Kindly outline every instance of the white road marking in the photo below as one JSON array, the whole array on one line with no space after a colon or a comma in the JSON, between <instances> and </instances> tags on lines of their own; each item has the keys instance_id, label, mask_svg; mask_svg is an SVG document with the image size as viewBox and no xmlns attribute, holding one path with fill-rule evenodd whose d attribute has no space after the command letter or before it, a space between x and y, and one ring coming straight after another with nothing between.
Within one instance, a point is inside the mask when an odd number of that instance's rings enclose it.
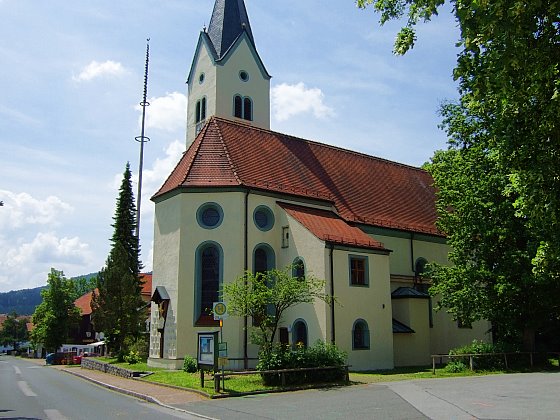
<instances>
[{"instance_id":1,"label":"white road marking","mask_svg":"<svg viewBox=\"0 0 560 420\"><path fill-rule=\"evenodd\" d=\"M16 374L21 375L21 371L19 367L17 366L13 366L14 370Z\"/></svg>"},{"instance_id":2,"label":"white road marking","mask_svg":"<svg viewBox=\"0 0 560 420\"><path fill-rule=\"evenodd\" d=\"M46 415L49 420L68 420L66 417L61 414L58 410L54 409L45 409L44 411Z\"/></svg>"},{"instance_id":3,"label":"white road marking","mask_svg":"<svg viewBox=\"0 0 560 420\"><path fill-rule=\"evenodd\" d=\"M18 381L18 386L24 395L30 397L36 397L37 395L31 389L27 383L28 382L22 381Z\"/></svg>"}]
</instances>

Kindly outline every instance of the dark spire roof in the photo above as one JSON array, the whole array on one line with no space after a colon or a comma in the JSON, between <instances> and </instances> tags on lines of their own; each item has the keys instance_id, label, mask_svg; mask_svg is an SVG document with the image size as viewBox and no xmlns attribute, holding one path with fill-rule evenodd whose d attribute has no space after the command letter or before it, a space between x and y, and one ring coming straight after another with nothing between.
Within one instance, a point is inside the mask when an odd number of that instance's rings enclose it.
<instances>
[{"instance_id":1,"label":"dark spire roof","mask_svg":"<svg viewBox=\"0 0 560 420\"><path fill-rule=\"evenodd\" d=\"M254 41L246 9L243 0L216 0L208 29L208 33L219 59L228 51L228 50L239 36L245 30L254 47Z\"/></svg>"}]
</instances>

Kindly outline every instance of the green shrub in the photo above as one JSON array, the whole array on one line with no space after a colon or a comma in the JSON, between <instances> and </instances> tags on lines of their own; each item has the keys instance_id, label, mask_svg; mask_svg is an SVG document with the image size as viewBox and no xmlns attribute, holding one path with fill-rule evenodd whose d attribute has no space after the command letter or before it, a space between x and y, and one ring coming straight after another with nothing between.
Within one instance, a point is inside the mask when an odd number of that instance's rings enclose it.
<instances>
[{"instance_id":1,"label":"green shrub","mask_svg":"<svg viewBox=\"0 0 560 420\"><path fill-rule=\"evenodd\" d=\"M500 353L504 352L504 347L500 344L486 343L482 341L473 340L473 342L467 345L450 350L449 355L476 354L481 354ZM504 368L504 361L501 355L495 356L473 357L473 368L476 370L500 370Z\"/></svg>"},{"instance_id":2,"label":"green shrub","mask_svg":"<svg viewBox=\"0 0 560 420\"><path fill-rule=\"evenodd\" d=\"M456 360L452 360L445 366L444 371L450 373L458 373L466 371L468 368L466 364L464 362Z\"/></svg>"},{"instance_id":3,"label":"green shrub","mask_svg":"<svg viewBox=\"0 0 560 420\"><path fill-rule=\"evenodd\" d=\"M133 341L130 342L128 346L129 351L133 351L137 353L142 361L147 361L149 354L149 336L150 335L146 334L141 335Z\"/></svg>"},{"instance_id":4,"label":"green shrub","mask_svg":"<svg viewBox=\"0 0 560 420\"><path fill-rule=\"evenodd\" d=\"M285 378L286 384L294 384L338 381L344 379L345 372L343 366L345 365L347 357L346 353L340 350L334 345L318 341L312 347L297 346L293 349L286 345L277 345L270 349L264 350L259 353L259 361L257 365L257 370L275 370L318 367L337 366L341 366L341 369L295 372L285 373ZM266 385L276 385L281 383L281 375L273 373L262 374L263 380Z\"/></svg>"},{"instance_id":5,"label":"green shrub","mask_svg":"<svg viewBox=\"0 0 560 420\"><path fill-rule=\"evenodd\" d=\"M124 361L131 365L136 364L142 361L140 356L139 353L133 350L132 349L129 353L123 356Z\"/></svg>"},{"instance_id":6,"label":"green shrub","mask_svg":"<svg viewBox=\"0 0 560 420\"><path fill-rule=\"evenodd\" d=\"M183 367L183 371L190 373L194 373L198 371L197 360L194 358L188 355L186 355L184 359Z\"/></svg>"}]
</instances>

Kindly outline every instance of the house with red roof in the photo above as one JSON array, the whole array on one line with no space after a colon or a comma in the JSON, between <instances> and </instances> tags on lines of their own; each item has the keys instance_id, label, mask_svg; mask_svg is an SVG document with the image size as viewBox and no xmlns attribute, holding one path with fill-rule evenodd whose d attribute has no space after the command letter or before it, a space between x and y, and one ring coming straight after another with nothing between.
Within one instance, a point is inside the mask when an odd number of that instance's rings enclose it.
<instances>
[{"instance_id":1,"label":"house with red roof","mask_svg":"<svg viewBox=\"0 0 560 420\"><path fill-rule=\"evenodd\" d=\"M74 343L84 345L99 342L102 338L96 330L92 318L92 310L91 305L93 294L98 292L96 288L94 291L86 293L74 301L74 305L80 310L81 318L79 327L72 338ZM152 282L152 273L142 273L140 276L140 280L142 284L141 296L143 300L148 306L151 298ZM147 317L147 323L149 323L150 316L148 310ZM146 326L149 330L149 325Z\"/></svg>"},{"instance_id":2,"label":"house with red roof","mask_svg":"<svg viewBox=\"0 0 560 420\"><path fill-rule=\"evenodd\" d=\"M201 32L188 79L187 151L154 197L155 215L150 365L179 368L185 355L197 356L197 333L219 328L210 311L222 285L242 275L247 269L256 272L297 264L305 272L326 280L325 292L337 298L338 304L302 304L290 309L282 321L279 340L288 344L311 344L317 340L332 342L348 353L348 363L356 370L386 369L401 366L429 364L431 354L448 352L450 348L479 339L488 339L486 321L461 329L445 312L434 312L427 290L430 282L422 276L427 262L447 263L448 250L445 235L436 228L435 190L431 176L422 169L269 130L269 75L257 52L243 0L216 0L209 26ZM247 337L251 321L232 317L224 321L223 338L228 344L229 369L253 367L258 350Z\"/></svg>"}]
</instances>

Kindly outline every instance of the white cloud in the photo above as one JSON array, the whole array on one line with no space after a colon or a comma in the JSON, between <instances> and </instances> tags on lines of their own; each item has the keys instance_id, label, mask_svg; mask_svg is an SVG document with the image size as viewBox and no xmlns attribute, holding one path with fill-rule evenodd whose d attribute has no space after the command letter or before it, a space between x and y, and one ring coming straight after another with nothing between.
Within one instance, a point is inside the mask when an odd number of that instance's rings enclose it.
<instances>
[{"instance_id":1,"label":"white cloud","mask_svg":"<svg viewBox=\"0 0 560 420\"><path fill-rule=\"evenodd\" d=\"M0 290L13 290L34 287L45 284L51 267L74 273L84 273L86 269L94 265L94 258L89 245L81 241L79 237L72 234L60 234L54 230L65 226L61 223L75 210L72 206L55 196L49 196L44 199L39 199L27 193L16 193L6 190L0 190L0 200L5 203L0 209Z\"/></svg>"},{"instance_id":2,"label":"white cloud","mask_svg":"<svg viewBox=\"0 0 560 420\"><path fill-rule=\"evenodd\" d=\"M143 190L148 196L148 198L156 192L167 178L175 167L185 150L185 142L180 142L179 140L175 140L166 147L165 152L165 156L162 158L157 158L150 169L143 170Z\"/></svg>"},{"instance_id":3,"label":"white cloud","mask_svg":"<svg viewBox=\"0 0 560 420\"><path fill-rule=\"evenodd\" d=\"M37 199L26 193L15 193L5 190L0 190L0 198L5 203L0 212L0 228L3 232L16 230L29 225L58 225L60 217L73 212L73 207L55 196L50 196L43 200Z\"/></svg>"},{"instance_id":4,"label":"white cloud","mask_svg":"<svg viewBox=\"0 0 560 420\"><path fill-rule=\"evenodd\" d=\"M187 96L178 92L173 92L161 97L156 97L149 99L150 106L146 107L146 128L154 128L168 131L185 130L185 124L187 108ZM134 108L140 111L142 106L138 105ZM139 126L141 123L141 116L139 119Z\"/></svg>"},{"instance_id":5,"label":"white cloud","mask_svg":"<svg viewBox=\"0 0 560 420\"><path fill-rule=\"evenodd\" d=\"M296 115L311 112L316 118L323 119L335 115L334 110L324 104L324 95L319 88L307 88L302 81L294 85L290 85L285 83L275 86L271 89L273 113L276 121L284 121Z\"/></svg>"},{"instance_id":6,"label":"white cloud","mask_svg":"<svg viewBox=\"0 0 560 420\"><path fill-rule=\"evenodd\" d=\"M101 63L94 60L82 69L78 76L73 76L73 80L78 82L85 81L89 81L95 78L106 76L120 76L126 73L125 69L121 63L110 60Z\"/></svg>"},{"instance_id":7,"label":"white cloud","mask_svg":"<svg viewBox=\"0 0 560 420\"><path fill-rule=\"evenodd\" d=\"M2 255L0 259L0 284L3 289L18 289L35 287L45 284L51 267L66 271L72 271L81 270L83 266L92 265L93 257L88 244L82 243L79 237L64 237L60 238L53 232L39 232L30 242L22 242L14 246L5 237L0 237L0 251Z\"/></svg>"},{"instance_id":8,"label":"white cloud","mask_svg":"<svg viewBox=\"0 0 560 420\"><path fill-rule=\"evenodd\" d=\"M143 201L150 198L161 186L175 167L185 150L185 143L178 140L173 140L164 150L165 156L156 158L150 169L144 166L142 176L143 181L142 190L143 192L142 197ZM123 173L118 173L114 175L110 188L116 191L120 188L123 177ZM138 180L137 168L131 168L132 174L132 183L137 186ZM134 193L136 196L136 188L134 188Z\"/></svg>"}]
</instances>

